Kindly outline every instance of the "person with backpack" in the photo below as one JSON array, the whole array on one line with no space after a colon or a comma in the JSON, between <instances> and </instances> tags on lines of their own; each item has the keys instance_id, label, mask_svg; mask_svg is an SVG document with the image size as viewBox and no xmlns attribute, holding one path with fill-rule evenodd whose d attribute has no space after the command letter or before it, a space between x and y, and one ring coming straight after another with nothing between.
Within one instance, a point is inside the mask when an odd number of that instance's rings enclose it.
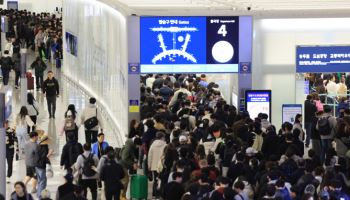
<instances>
[{"instance_id":1,"label":"person with backpack","mask_svg":"<svg viewBox=\"0 0 350 200\"><path fill-rule=\"evenodd\" d=\"M77 112L74 104L70 104L67 109L64 116L65 117L62 128L61 129L61 134L59 135L63 135L64 132L66 137L66 142L68 142L68 139L67 136L70 132L71 133L74 135L74 140L78 141L78 136L79 124L80 124L77 119L78 119Z\"/></svg>"},{"instance_id":2,"label":"person with backpack","mask_svg":"<svg viewBox=\"0 0 350 200\"><path fill-rule=\"evenodd\" d=\"M65 183L59 186L56 193L56 200L62 200L68 196L73 194L74 193L74 189L78 186L76 185L74 185L73 182L74 177L73 176L71 173L67 173L64 177L65 181Z\"/></svg>"},{"instance_id":3,"label":"person with backpack","mask_svg":"<svg viewBox=\"0 0 350 200\"><path fill-rule=\"evenodd\" d=\"M305 112L304 123L305 121L306 137L306 141L305 146L308 147L310 143L312 127L312 120L315 115L315 114L317 111L318 110L313 100L313 96L311 95L307 95L307 97L304 103Z\"/></svg>"},{"instance_id":4,"label":"person with backpack","mask_svg":"<svg viewBox=\"0 0 350 200\"><path fill-rule=\"evenodd\" d=\"M87 106L83 111L81 115L81 124L84 124L85 130L85 135L86 143L92 144L96 142L97 142L97 136L99 128L101 133L103 130L102 116L95 104L96 104L96 99L92 97L89 99L89 103Z\"/></svg>"},{"instance_id":5,"label":"person with backpack","mask_svg":"<svg viewBox=\"0 0 350 200\"><path fill-rule=\"evenodd\" d=\"M37 90L39 90L43 85L43 81L44 71L45 71L47 67L45 63L44 63L40 57L37 57L35 61L30 65L31 69L35 69L36 85Z\"/></svg>"},{"instance_id":6,"label":"person with backpack","mask_svg":"<svg viewBox=\"0 0 350 200\"><path fill-rule=\"evenodd\" d=\"M125 175L122 166L115 161L115 152L110 150L107 154L107 160L106 160L104 165L101 170L100 177L101 179L104 183L106 200L110 200L114 199L115 200L119 200L120 196L120 193L123 188L121 181L124 177Z\"/></svg>"},{"instance_id":7,"label":"person with backpack","mask_svg":"<svg viewBox=\"0 0 350 200\"><path fill-rule=\"evenodd\" d=\"M0 59L1 71L2 69L3 83L4 85L8 85L9 79L9 74L14 64L8 50L6 50L5 49L4 54Z\"/></svg>"},{"instance_id":8,"label":"person with backpack","mask_svg":"<svg viewBox=\"0 0 350 200\"><path fill-rule=\"evenodd\" d=\"M97 168L99 161L98 157L95 155L91 153L91 145L88 143L84 143L83 148L84 152L80 155L79 155L75 164L75 170L76 168L79 172L81 176L80 184L83 188L86 197L88 188L90 189L91 195L93 200L97 200L97 181L98 177Z\"/></svg>"},{"instance_id":9,"label":"person with backpack","mask_svg":"<svg viewBox=\"0 0 350 200\"><path fill-rule=\"evenodd\" d=\"M324 107L324 112L318 119L318 121L316 127L321 138L321 161L324 162L327 150L331 148L331 144L334 138L336 130L337 125L337 121L336 117L332 116L332 110L330 106L326 105Z\"/></svg>"},{"instance_id":10,"label":"person with backpack","mask_svg":"<svg viewBox=\"0 0 350 200\"><path fill-rule=\"evenodd\" d=\"M68 141L64 146L62 150L61 158L60 162L60 166L68 171L68 172L73 170L71 168L75 162L76 162L78 157L83 153L83 148L81 144L76 140L74 134L72 133L68 133L67 135Z\"/></svg>"}]
</instances>

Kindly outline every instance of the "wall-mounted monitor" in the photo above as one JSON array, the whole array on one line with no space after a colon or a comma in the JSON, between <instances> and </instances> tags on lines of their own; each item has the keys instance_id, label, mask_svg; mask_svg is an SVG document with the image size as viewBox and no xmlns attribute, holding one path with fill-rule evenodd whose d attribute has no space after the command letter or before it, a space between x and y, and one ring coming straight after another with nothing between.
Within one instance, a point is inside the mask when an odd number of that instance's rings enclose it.
<instances>
[{"instance_id":1,"label":"wall-mounted monitor","mask_svg":"<svg viewBox=\"0 0 350 200\"><path fill-rule=\"evenodd\" d=\"M66 38L67 52L75 56L77 56L77 37L72 34L68 32L66 32Z\"/></svg>"},{"instance_id":2,"label":"wall-mounted monitor","mask_svg":"<svg viewBox=\"0 0 350 200\"><path fill-rule=\"evenodd\" d=\"M259 113L263 113L268 115L268 120L271 121L271 90L247 90L245 93L245 105L246 109L249 113L251 119L255 119L258 115Z\"/></svg>"},{"instance_id":3,"label":"wall-mounted monitor","mask_svg":"<svg viewBox=\"0 0 350 200\"><path fill-rule=\"evenodd\" d=\"M300 73L311 72L321 72L319 73L326 72L350 72L350 45L341 45L337 46L296 46L296 72Z\"/></svg>"},{"instance_id":4,"label":"wall-mounted monitor","mask_svg":"<svg viewBox=\"0 0 350 200\"><path fill-rule=\"evenodd\" d=\"M141 52L140 67L141 73L237 73L239 60L239 17L231 16L226 16L222 17L140 17L140 34L141 40L140 45Z\"/></svg>"}]
</instances>

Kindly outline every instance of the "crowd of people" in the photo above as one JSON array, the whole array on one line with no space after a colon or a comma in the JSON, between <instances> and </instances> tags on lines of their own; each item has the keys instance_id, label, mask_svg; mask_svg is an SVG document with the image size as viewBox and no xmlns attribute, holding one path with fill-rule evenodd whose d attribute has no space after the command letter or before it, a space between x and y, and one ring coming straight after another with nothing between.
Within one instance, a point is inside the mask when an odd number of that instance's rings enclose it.
<instances>
[{"instance_id":1,"label":"crowd of people","mask_svg":"<svg viewBox=\"0 0 350 200\"><path fill-rule=\"evenodd\" d=\"M59 68L61 67L62 53L62 47L63 43L62 36L62 19L53 14L45 13L40 13L30 12L25 10L21 11L13 10L0 10L1 16L6 16L8 24L8 30L1 30L6 32L6 37L7 43L2 51L2 56L0 60L2 76L4 85L8 85L9 76L12 69L15 73L15 88L19 88L19 85L21 73L21 56L20 49L22 48L31 49L36 52L37 58L31 65L31 68L35 70L37 90L41 88L43 83L43 75L46 68L46 63L49 62L55 65Z\"/></svg>"},{"instance_id":2,"label":"crowd of people","mask_svg":"<svg viewBox=\"0 0 350 200\"><path fill-rule=\"evenodd\" d=\"M327 93L346 103L347 87L345 75L337 74L317 76L310 75L309 80L316 92L307 96L304 106L306 116L296 115L294 125L286 121L279 127L272 125L267 114L261 113L253 120L246 111L241 112L224 100L218 84L208 81L206 75L177 74L177 75L150 74L141 76L141 99L140 120L131 120L126 142L122 148L114 148L105 140L104 125L101 113L96 105L96 99L91 97L86 108L79 113L72 104L67 107L59 133L65 136L66 142L60 155L60 167L68 172L64 175L65 183L57 188L56 200L86 199L89 191L93 200L97 199L99 189L103 188L106 200L126 199L128 188L135 183L130 180L141 172L147 177L152 186L152 199L177 200L309 200L315 199L328 200L350 200L350 109L345 106L337 109L337 115L333 116L333 111L321 94ZM12 69L16 72L15 88L19 87L20 65L20 49L23 44L37 52L37 57L31 66L35 71L37 89L46 96L50 120L55 118L56 100L59 95L59 85L52 71L47 71L47 80L42 80L49 61L59 67L62 56L62 30L61 19L46 13L37 14L25 11L0 10L0 15L6 15L9 20L8 41L0 61L4 85L8 84L9 74ZM40 109L31 92L27 94L27 104L22 106L14 122L5 122L6 135L7 182L10 183L14 159L25 159L26 175L23 181L14 183L14 191L11 195L11 200L32 200L35 193L38 199L45 200L51 199L47 186L47 178L53 175L50 158L54 152L50 148L51 138L36 125ZM81 144L79 138L80 126L85 130L85 143ZM26 189L30 182L32 187L30 192ZM338 75L339 84L335 83ZM147 183L141 187L148 187Z\"/></svg>"}]
</instances>

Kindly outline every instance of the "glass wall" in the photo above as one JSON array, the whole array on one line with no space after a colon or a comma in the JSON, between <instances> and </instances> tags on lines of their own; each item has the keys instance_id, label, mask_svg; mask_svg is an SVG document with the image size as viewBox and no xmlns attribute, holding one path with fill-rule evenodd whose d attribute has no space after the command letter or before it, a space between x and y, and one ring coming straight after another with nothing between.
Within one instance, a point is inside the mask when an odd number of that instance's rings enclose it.
<instances>
[{"instance_id":1,"label":"glass wall","mask_svg":"<svg viewBox=\"0 0 350 200\"><path fill-rule=\"evenodd\" d=\"M126 21L125 17L118 11L98 1L88 0L64 0L63 5L63 24L64 30L63 37L67 31L77 37L77 56L67 53L66 44L64 42L64 63L63 70L64 74L84 88L89 93L96 97L103 108L115 125L116 133L120 135L120 140L125 141L124 137L127 133L127 118L128 114L127 93L127 50Z\"/></svg>"}]
</instances>

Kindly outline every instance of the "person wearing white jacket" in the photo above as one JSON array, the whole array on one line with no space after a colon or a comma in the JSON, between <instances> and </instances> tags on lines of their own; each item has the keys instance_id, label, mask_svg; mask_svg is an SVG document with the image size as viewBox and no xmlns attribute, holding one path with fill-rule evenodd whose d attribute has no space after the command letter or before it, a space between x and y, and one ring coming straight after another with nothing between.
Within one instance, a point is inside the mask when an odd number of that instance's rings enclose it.
<instances>
[{"instance_id":1,"label":"person wearing white jacket","mask_svg":"<svg viewBox=\"0 0 350 200\"><path fill-rule=\"evenodd\" d=\"M16 133L18 140L18 144L20 151L20 153L22 153L24 152L24 145L27 140L28 131L27 126L28 126L31 128L35 125L28 114L28 110L27 110L26 106L22 106L20 110L20 112L17 116L15 122L14 127L16 127Z\"/></svg>"},{"instance_id":2,"label":"person wearing white jacket","mask_svg":"<svg viewBox=\"0 0 350 200\"><path fill-rule=\"evenodd\" d=\"M27 103L26 107L28 111L28 114L34 124L36 124L37 120L37 116L39 115L39 107L32 93L28 93L27 96ZM33 128L32 131L34 131ZM30 130L27 131L30 132Z\"/></svg>"},{"instance_id":3,"label":"person wearing white jacket","mask_svg":"<svg viewBox=\"0 0 350 200\"><path fill-rule=\"evenodd\" d=\"M153 189L152 196L157 198L161 194L158 194L157 190L158 180L157 182L158 174L157 170L158 168L159 162L161 162L161 157L166 146L167 145L165 141L165 136L163 132L157 132L156 134L156 138L150 147L148 154L148 163L149 171L152 171L153 179L154 180L153 185Z\"/></svg>"},{"instance_id":4,"label":"person wearing white jacket","mask_svg":"<svg viewBox=\"0 0 350 200\"><path fill-rule=\"evenodd\" d=\"M92 98L89 99L89 103L86 107L82 112L81 117L81 123L79 124L84 124L87 120L93 117L97 117L98 123L93 129L92 127L89 131L85 126L85 135L86 143L92 144L93 143L97 142L97 135L99 130L99 128L102 133L103 131L103 127L102 116L95 104L96 103L96 99L92 97Z\"/></svg>"}]
</instances>

